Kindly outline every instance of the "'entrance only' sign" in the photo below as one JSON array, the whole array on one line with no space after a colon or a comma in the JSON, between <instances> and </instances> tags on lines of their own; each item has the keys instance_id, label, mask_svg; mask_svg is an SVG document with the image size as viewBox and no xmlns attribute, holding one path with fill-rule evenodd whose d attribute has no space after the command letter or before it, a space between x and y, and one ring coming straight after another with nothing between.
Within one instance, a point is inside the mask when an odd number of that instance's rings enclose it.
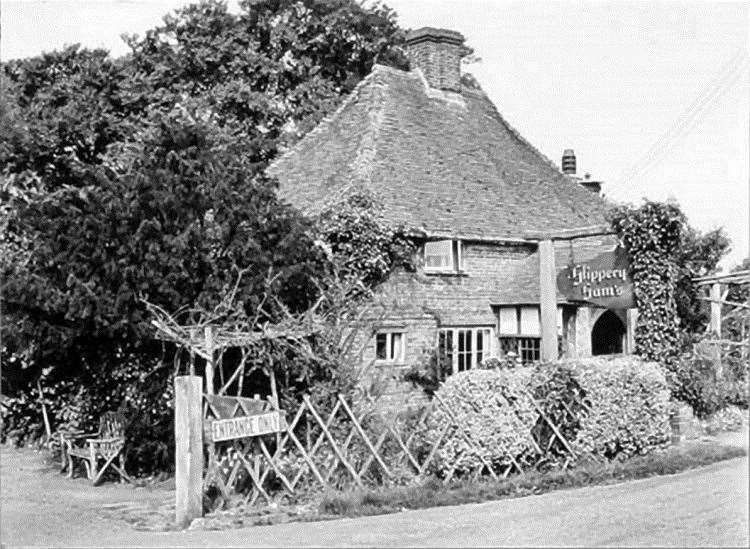
<instances>
[{"instance_id":1,"label":"'entrance only' sign","mask_svg":"<svg viewBox=\"0 0 750 549\"><path fill-rule=\"evenodd\" d=\"M285 420L281 413L276 411L266 413L226 419L215 420L210 423L210 435L213 442L223 441L257 436L284 431L286 428Z\"/></svg>"}]
</instances>

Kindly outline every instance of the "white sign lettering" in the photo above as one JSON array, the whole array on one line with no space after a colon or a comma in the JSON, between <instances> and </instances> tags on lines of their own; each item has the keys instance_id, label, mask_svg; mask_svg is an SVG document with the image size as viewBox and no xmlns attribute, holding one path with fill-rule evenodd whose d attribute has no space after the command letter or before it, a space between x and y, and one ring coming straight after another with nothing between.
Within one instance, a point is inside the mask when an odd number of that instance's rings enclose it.
<instances>
[{"instance_id":1,"label":"white sign lettering","mask_svg":"<svg viewBox=\"0 0 750 549\"><path fill-rule=\"evenodd\" d=\"M215 442L256 436L283 431L286 427L284 419L278 411L261 414L220 420L211 421L211 440Z\"/></svg>"}]
</instances>

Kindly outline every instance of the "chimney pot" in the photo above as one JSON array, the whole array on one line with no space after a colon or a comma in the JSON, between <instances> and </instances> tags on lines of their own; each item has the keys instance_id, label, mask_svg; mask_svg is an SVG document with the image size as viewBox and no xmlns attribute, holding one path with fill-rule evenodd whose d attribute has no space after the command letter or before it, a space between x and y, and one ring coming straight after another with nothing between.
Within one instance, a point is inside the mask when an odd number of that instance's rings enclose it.
<instances>
[{"instance_id":1,"label":"chimney pot","mask_svg":"<svg viewBox=\"0 0 750 549\"><path fill-rule=\"evenodd\" d=\"M562 165L562 173L569 175L575 175L577 170L576 165L576 158L573 149L565 149L563 153L561 167Z\"/></svg>"},{"instance_id":2,"label":"chimney pot","mask_svg":"<svg viewBox=\"0 0 750 549\"><path fill-rule=\"evenodd\" d=\"M408 32L406 40L408 56L413 67L418 67L422 72L430 87L457 92L460 92L460 84L461 72L460 67L461 59L465 55L464 36L460 33L453 30L424 27Z\"/></svg>"}]
</instances>

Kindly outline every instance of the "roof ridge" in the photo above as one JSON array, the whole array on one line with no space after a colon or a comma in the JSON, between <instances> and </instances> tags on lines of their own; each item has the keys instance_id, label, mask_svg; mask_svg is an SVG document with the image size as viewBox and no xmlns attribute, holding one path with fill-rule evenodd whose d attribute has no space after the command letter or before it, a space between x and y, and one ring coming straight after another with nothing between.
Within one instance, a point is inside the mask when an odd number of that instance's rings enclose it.
<instances>
[{"instance_id":1,"label":"roof ridge","mask_svg":"<svg viewBox=\"0 0 750 549\"><path fill-rule=\"evenodd\" d=\"M371 187L373 167L373 162L376 157L379 139L381 135L382 124L385 117L385 108L387 97L384 91L388 84L384 79L380 78L383 72L380 65L375 65L370 73L373 75L371 89L371 108L367 110L368 127L360 140L355 157L351 164L353 174L360 177L358 183L363 183L367 189L372 191ZM352 181L350 185L356 182Z\"/></svg>"},{"instance_id":2,"label":"roof ridge","mask_svg":"<svg viewBox=\"0 0 750 549\"><path fill-rule=\"evenodd\" d=\"M477 83L479 87L473 90L478 95L479 95L490 104L493 110L498 116L500 121L509 131L514 137L527 147L541 159L551 168L562 176L563 174L555 163L534 146L534 145L521 135L519 131L506 120L497 107L478 82ZM466 73L472 76L471 73Z\"/></svg>"},{"instance_id":3,"label":"roof ridge","mask_svg":"<svg viewBox=\"0 0 750 549\"><path fill-rule=\"evenodd\" d=\"M350 105L356 102L359 98L361 90L374 78L376 66L380 67L383 65L373 65L373 70L358 83L351 92L346 95L340 105L332 112L324 116L316 126L295 142L273 160L266 169L267 174L272 175L278 165L293 153L298 146L305 141L311 139L327 130L339 114Z\"/></svg>"},{"instance_id":4,"label":"roof ridge","mask_svg":"<svg viewBox=\"0 0 750 549\"><path fill-rule=\"evenodd\" d=\"M578 184L570 180L555 163L524 137L515 127L511 125L501 113L497 106L489 97L480 85L477 89L472 91L481 94L483 99L489 104L498 117L500 122L505 126L512 136L525 146L559 175L561 180L564 180L576 188ZM608 201L598 195L591 193L591 198L600 200L603 203L609 205Z\"/></svg>"}]
</instances>

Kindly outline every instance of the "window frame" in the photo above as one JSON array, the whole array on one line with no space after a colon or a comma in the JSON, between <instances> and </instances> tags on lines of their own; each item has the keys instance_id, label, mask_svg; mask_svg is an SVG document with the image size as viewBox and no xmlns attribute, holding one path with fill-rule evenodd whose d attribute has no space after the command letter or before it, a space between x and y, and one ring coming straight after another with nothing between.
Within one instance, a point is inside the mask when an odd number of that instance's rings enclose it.
<instances>
[{"instance_id":1,"label":"window frame","mask_svg":"<svg viewBox=\"0 0 750 549\"><path fill-rule=\"evenodd\" d=\"M496 357L495 327L482 325L483 326L462 326L442 327L438 329L437 340L438 360L440 360L441 344L441 338L447 347L450 340L450 352L451 374L476 368L484 359ZM480 331L482 335L482 346L481 352L477 345ZM463 339L463 351L459 344ZM467 341L466 337L467 334L471 335ZM468 366L466 358L468 356Z\"/></svg>"},{"instance_id":2,"label":"window frame","mask_svg":"<svg viewBox=\"0 0 750 549\"><path fill-rule=\"evenodd\" d=\"M380 330L375 333L375 362L379 364L400 364L405 362L406 358L406 331L400 330ZM386 358L378 358L378 338L385 335L385 350ZM398 357L394 352L393 340L395 335L399 335L401 344L399 350Z\"/></svg>"},{"instance_id":3,"label":"window frame","mask_svg":"<svg viewBox=\"0 0 750 549\"><path fill-rule=\"evenodd\" d=\"M463 266L463 262L462 241L458 239L442 239L438 240L429 240L424 242L422 258L425 273L436 273L441 274L462 272ZM445 266L428 266L427 260L428 256L427 249L429 244L445 244L450 242L450 249L449 253L444 255L430 254L431 257L448 257L449 261L449 265Z\"/></svg>"}]
</instances>

